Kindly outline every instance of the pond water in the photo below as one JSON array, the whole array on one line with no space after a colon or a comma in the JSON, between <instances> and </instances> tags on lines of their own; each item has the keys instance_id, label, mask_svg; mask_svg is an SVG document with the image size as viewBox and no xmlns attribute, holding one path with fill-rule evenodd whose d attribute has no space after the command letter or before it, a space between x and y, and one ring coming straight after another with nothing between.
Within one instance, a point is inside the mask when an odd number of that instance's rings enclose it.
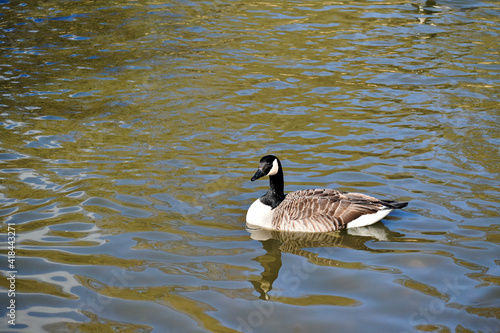
<instances>
[{"instance_id":1,"label":"pond water","mask_svg":"<svg viewBox=\"0 0 500 333\"><path fill-rule=\"evenodd\" d=\"M425 332L500 332L500 81L500 4L496 1L261 1L34 1L25 3L0 0L0 204L1 228L0 331L5 332ZM267 188L268 180L250 181L263 154L276 154L284 165L286 190L326 188L360 192L382 198L409 201L409 205L371 227L314 236L272 233L255 235L245 228L245 211ZM15 242L7 236L15 231Z\"/></svg>"}]
</instances>

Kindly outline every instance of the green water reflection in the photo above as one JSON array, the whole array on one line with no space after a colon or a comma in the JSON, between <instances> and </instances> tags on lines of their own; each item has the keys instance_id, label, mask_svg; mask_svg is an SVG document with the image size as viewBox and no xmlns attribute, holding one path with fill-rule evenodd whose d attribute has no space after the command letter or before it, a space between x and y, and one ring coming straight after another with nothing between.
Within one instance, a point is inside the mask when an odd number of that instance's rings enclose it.
<instances>
[{"instance_id":1,"label":"green water reflection","mask_svg":"<svg viewBox=\"0 0 500 333\"><path fill-rule=\"evenodd\" d=\"M8 223L16 229L16 327L1 320L1 331L160 332L224 332L331 331L333 327L351 332L468 331L496 332L499 325L499 201L500 175L498 91L500 6L494 1L327 2L153 1L40 1L21 3L0 0L0 198L1 234L6 236ZM245 210L267 187L249 181L261 155L275 153L283 161L287 191L323 186L411 202L407 209L370 228L317 236L245 230ZM9 287L6 245L0 251L2 273L0 315L5 318Z\"/></svg>"}]
</instances>

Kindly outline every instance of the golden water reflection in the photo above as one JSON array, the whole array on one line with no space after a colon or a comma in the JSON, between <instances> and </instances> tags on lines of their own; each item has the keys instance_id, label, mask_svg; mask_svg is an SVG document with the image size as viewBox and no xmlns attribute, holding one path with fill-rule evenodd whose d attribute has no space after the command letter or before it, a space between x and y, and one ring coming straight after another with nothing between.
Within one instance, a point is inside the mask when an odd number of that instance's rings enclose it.
<instances>
[{"instance_id":1,"label":"golden water reflection","mask_svg":"<svg viewBox=\"0 0 500 333\"><path fill-rule=\"evenodd\" d=\"M16 293L18 331L133 331L212 331L221 332L332 331L425 331L433 330L496 331L498 320L499 135L498 128L498 5L495 1L329 2L133 2L119 1L28 2L24 4L1 0L0 49L0 197L1 235L6 235L8 223L16 227ZM411 201L408 207L371 228L321 235L298 235L245 229L245 209L266 190L266 183L249 182L260 156L274 152L283 161L287 191L316 187L362 192L380 197ZM2 296L11 288L5 277L0 282ZM1 262L7 262L8 248L0 248ZM1 320L0 331L15 330Z\"/></svg>"}]
</instances>

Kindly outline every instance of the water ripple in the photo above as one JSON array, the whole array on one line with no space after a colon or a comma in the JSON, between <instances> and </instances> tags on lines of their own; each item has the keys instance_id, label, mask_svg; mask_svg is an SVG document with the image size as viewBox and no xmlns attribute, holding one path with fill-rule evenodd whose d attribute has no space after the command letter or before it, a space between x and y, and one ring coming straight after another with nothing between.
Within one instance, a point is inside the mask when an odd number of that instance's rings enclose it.
<instances>
[{"instance_id":1,"label":"water ripple","mask_svg":"<svg viewBox=\"0 0 500 333\"><path fill-rule=\"evenodd\" d=\"M106 3L75 1L62 6L52 2L33 4L0 1L2 7L0 87L0 214L3 220L0 237L6 241L8 226L16 229L16 331L202 331L223 332L330 331L333 324L338 330L372 332L456 330L497 331L499 225L498 100L498 5L490 1L415 1L411 3L346 3L316 2L256 3L232 2ZM262 154L277 153L284 166L287 191L316 187L362 192L385 198L411 201L409 206L372 227L324 235L303 235L245 229L245 214L249 204L268 189L266 181L250 182ZM0 261L8 261L8 242L1 242ZM0 280L3 295L11 286L6 278ZM13 330L2 320L0 331Z\"/></svg>"}]
</instances>

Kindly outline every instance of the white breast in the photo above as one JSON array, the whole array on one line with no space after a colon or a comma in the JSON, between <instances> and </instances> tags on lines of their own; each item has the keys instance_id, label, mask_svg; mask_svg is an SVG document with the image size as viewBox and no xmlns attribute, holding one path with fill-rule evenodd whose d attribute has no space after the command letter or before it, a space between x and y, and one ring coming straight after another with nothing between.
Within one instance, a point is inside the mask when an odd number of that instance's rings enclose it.
<instances>
[{"instance_id":1,"label":"white breast","mask_svg":"<svg viewBox=\"0 0 500 333\"><path fill-rule=\"evenodd\" d=\"M250 207L247 212L246 218L246 222L250 225L257 226L263 228L270 229L272 228L271 224L271 220L272 214L271 207L262 203L258 198Z\"/></svg>"}]
</instances>

